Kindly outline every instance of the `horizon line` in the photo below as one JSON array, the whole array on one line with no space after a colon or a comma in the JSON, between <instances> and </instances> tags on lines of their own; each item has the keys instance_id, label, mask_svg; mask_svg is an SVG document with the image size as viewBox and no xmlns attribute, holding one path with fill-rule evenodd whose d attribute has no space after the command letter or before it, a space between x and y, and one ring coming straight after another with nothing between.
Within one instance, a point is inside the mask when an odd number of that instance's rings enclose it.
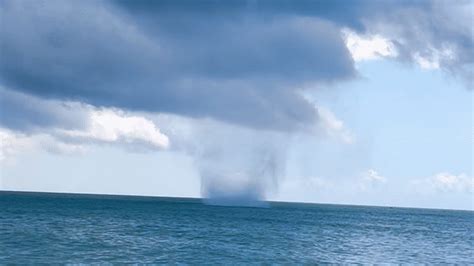
<instances>
[{"instance_id":1,"label":"horizon line","mask_svg":"<svg viewBox=\"0 0 474 266\"><path fill-rule=\"evenodd\" d=\"M43 191L21 190L8 190L0 189L0 196L4 194L45 194L62 196L69 195L83 196L102 197L110 197L107 199L120 198L118 197L127 198L140 198L163 199L197 200L201 201L208 198L202 197L171 196L161 195L150 195L128 194L116 194L102 193L80 192L73 192ZM258 200L261 202L271 203L295 204L318 205L325 205L355 207L389 208L406 209L432 210L449 211L461 211L474 212L474 208L472 209L452 209L444 208L424 207L400 206L378 205L351 204L343 203L312 202L289 201L268 200ZM238 205L209 205L212 206L242 207L256 207L254 206L243 205L242 206ZM202 203L206 205L208 204Z\"/></svg>"}]
</instances>

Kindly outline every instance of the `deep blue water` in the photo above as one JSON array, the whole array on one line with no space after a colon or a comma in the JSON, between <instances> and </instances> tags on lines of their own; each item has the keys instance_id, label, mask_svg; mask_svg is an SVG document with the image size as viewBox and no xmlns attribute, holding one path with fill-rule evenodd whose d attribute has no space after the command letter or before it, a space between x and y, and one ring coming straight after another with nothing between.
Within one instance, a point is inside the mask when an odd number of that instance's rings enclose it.
<instances>
[{"instance_id":1,"label":"deep blue water","mask_svg":"<svg viewBox=\"0 0 474 266\"><path fill-rule=\"evenodd\" d=\"M203 205L198 199L105 196L57 194L0 192L0 263L93 263L97 262L128 263L133 262L156 263L218 264L253 263L349 263L353 262L366 263L474 263L473 252L474 212L441 210L287 203L270 203L270 208L228 207Z\"/></svg>"}]
</instances>

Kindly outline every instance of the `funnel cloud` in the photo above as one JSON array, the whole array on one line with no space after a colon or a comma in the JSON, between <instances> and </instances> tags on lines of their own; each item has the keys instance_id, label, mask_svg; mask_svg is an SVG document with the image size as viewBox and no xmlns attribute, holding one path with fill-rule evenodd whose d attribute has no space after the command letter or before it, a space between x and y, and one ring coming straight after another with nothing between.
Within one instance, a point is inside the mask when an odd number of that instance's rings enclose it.
<instances>
[{"instance_id":1,"label":"funnel cloud","mask_svg":"<svg viewBox=\"0 0 474 266\"><path fill-rule=\"evenodd\" d=\"M188 153L193 159L201 179L201 194L206 203L222 205L264 206L263 200L277 191L280 180L284 175L286 162L286 151L290 141L290 134L281 132L256 130L249 128L245 128L212 120L189 121L184 121L185 127L178 130L179 126L175 124L170 128L163 129L180 145L173 148ZM162 117L159 121L170 120ZM176 122L177 118L172 118Z\"/></svg>"}]
</instances>

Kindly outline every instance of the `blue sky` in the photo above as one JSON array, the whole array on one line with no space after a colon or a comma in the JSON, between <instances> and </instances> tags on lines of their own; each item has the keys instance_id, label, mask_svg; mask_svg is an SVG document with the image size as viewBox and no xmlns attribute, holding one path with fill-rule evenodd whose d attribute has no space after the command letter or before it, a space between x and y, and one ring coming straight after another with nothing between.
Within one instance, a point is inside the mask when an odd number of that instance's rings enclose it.
<instances>
[{"instance_id":1,"label":"blue sky","mask_svg":"<svg viewBox=\"0 0 474 266\"><path fill-rule=\"evenodd\" d=\"M1 190L18 190L200 197L243 195L257 199L354 204L465 209L473 209L473 166L472 13L472 2L422 1L389 2L382 6L373 1L335 2L301 2L297 5L282 1L237 2L233 5L204 1L199 6L185 1L153 3L149 1L49 2L39 5L32 1L7 1L0 6L3 19L0 73ZM393 16L406 18L394 22Z\"/></svg>"}]
</instances>

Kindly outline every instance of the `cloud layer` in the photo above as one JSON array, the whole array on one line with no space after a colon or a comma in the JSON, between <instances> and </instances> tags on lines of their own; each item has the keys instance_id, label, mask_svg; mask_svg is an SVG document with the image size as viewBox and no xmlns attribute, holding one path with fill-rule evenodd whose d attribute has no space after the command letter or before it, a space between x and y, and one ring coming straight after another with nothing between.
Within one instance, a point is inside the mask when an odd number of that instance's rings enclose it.
<instances>
[{"instance_id":1,"label":"cloud layer","mask_svg":"<svg viewBox=\"0 0 474 266\"><path fill-rule=\"evenodd\" d=\"M297 130L313 124L319 119L318 110L301 95L302 88L310 84L323 85L356 77L353 57L347 47L343 32L348 30L355 33L352 40L364 41L354 36L366 36L369 43L377 46L364 55L360 47L356 53L363 57L387 56L443 69L468 81L472 79L473 45L471 28L472 22L472 3L461 1L453 5L442 1L388 1L383 3L370 1L235 1L224 4L213 1L87 1L3 1L0 5L0 41L0 82L4 89L2 93L3 124L16 129L33 127L32 123L74 123L74 110L66 116L54 115L48 116L48 107L41 110L43 120L32 119L31 108L22 106L20 102L28 100L12 96L11 91L18 91L43 98L86 103L98 107L114 107L126 110L168 113L197 118L207 117L252 128L285 131Z\"/></svg>"},{"instance_id":2,"label":"cloud layer","mask_svg":"<svg viewBox=\"0 0 474 266\"><path fill-rule=\"evenodd\" d=\"M141 15L124 15L110 4L99 2L46 2L6 2L3 6L2 17L6 27L2 27L3 40L1 48L3 56L0 66L2 81L8 88L33 94L43 97L82 101L98 106L114 106L126 109L173 113L195 117L210 117L247 126L285 130L292 129L316 120L316 111L298 94L297 87L307 81L331 81L352 76L354 72L351 59L337 28L330 23L314 18L287 18L267 21L260 18L248 18L241 16L234 20L211 16L203 21L201 16L191 15L182 21L164 16L160 13L151 15L145 22L140 21Z\"/></svg>"}]
</instances>

